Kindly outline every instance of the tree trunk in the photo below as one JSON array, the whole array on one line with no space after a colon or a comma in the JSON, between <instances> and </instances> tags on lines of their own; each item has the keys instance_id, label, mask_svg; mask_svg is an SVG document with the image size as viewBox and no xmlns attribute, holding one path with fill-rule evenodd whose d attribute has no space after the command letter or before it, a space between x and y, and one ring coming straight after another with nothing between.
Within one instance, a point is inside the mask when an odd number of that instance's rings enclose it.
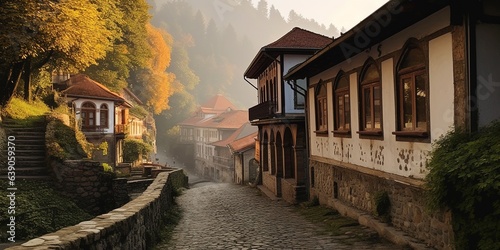
<instances>
[{"instance_id":1,"label":"tree trunk","mask_svg":"<svg viewBox=\"0 0 500 250\"><path fill-rule=\"evenodd\" d=\"M31 99L31 87L30 89L31 81L31 60L29 59L27 59L24 68L23 76L24 86L24 99L29 102Z\"/></svg>"},{"instance_id":2,"label":"tree trunk","mask_svg":"<svg viewBox=\"0 0 500 250\"><path fill-rule=\"evenodd\" d=\"M17 86L19 82L25 65L25 60L17 63L12 64L9 68L5 69L0 69L0 106L4 106L8 104L12 97Z\"/></svg>"}]
</instances>

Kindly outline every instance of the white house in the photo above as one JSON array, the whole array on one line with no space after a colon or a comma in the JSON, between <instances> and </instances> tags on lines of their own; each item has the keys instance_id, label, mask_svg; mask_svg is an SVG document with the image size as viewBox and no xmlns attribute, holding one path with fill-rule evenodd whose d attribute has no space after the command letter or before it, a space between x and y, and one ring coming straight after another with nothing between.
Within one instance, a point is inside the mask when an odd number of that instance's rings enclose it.
<instances>
[{"instance_id":1,"label":"white house","mask_svg":"<svg viewBox=\"0 0 500 250\"><path fill-rule=\"evenodd\" d=\"M105 142L107 143L108 147L107 153L101 154L94 153L94 159L108 164L115 165L121 162L121 152L123 140L127 132L128 109L132 106L124 99L101 84L91 79L87 76L83 74L77 74L64 81L54 84L57 88L62 90L61 95L65 97L70 104L75 115L76 122L86 136L87 140L98 146Z\"/></svg>"}]
</instances>

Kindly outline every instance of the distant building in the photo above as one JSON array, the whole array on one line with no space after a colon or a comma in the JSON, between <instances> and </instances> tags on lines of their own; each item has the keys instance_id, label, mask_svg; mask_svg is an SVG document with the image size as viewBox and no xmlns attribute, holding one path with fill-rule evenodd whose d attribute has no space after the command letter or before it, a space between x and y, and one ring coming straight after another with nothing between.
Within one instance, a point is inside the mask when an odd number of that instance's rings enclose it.
<instances>
[{"instance_id":1,"label":"distant building","mask_svg":"<svg viewBox=\"0 0 500 250\"><path fill-rule=\"evenodd\" d=\"M231 136L232 138L227 141L231 141L227 146L232 154L233 158L232 157L234 168L234 182L237 184L246 184L250 183L254 184L258 177L258 163L255 157L256 143L258 132L256 127L251 125L250 123L246 123Z\"/></svg>"},{"instance_id":2,"label":"distant building","mask_svg":"<svg viewBox=\"0 0 500 250\"><path fill-rule=\"evenodd\" d=\"M181 146L186 154L177 156L182 161L193 166L197 173L217 181L233 182L234 168L231 153L227 147L227 143L223 145L217 143L227 139L239 128L247 121L248 112L243 110L236 110L235 106L222 95L217 95L197 109L193 116L187 119L179 124L181 132L180 140Z\"/></svg>"},{"instance_id":3,"label":"distant building","mask_svg":"<svg viewBox=\"0 0 500 250\"><path fill-rule=\"evenodd\" d=\"M306 186L307 174L306 170L307 162L305 118L304 112L305 102L306 80L301 79L289 84L283 80L283 76L291 68L299 63L303 62L332 41L330 38L299 28L293 28L292 30L274 42L261 48L243 75L251 79L257 79L258 95L259 104L249 109L249 119L254 126L258 126L259 159L256 159L259 163L262 176L260 184L271 191L275 195L293 203L307 200Z\"/></svg>"}]
</instances>

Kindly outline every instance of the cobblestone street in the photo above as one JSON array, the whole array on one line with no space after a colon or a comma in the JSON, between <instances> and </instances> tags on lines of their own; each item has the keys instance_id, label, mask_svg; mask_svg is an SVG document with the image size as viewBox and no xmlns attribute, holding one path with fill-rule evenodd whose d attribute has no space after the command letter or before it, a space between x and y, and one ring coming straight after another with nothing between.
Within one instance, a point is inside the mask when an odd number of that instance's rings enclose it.
<instances>
[{"instance_id":1,"label":"cobblestone street","mask_svg":"<svg viewBox=\"0 0 500 250\"><path fill-rule=\"evenodd\" d=\"M183 211L183 217L175 229L170 243L157 247L161 249L337 249L403 249L388 242L369 239L357 239L353 242L353 238L345 235L339 236L330 236L321 232L321 227L308 221L299 214L293 211L293 207L282 201L273 201L253 188L231 184L213 183L200 183L183 192L177 200ZM358 226L360 230L365 230Z\"/></svg>"}]
</instances>

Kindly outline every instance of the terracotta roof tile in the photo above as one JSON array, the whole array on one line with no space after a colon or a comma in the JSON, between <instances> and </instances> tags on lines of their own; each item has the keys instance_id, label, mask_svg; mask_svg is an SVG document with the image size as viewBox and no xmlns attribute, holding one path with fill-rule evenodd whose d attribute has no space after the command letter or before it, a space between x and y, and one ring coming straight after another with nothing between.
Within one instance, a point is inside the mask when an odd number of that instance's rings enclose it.
<instances>
[{"instance_id":1,"label":"terracotta roof tile","mask_svg":"<svg viewBox=\"0 0 500 250\"><path fill-rule=\"evenodd\" d=\"M230 102L227 98L220 94L217 94L217 95L213 97L209 100L200 106L205 109L209 109L217 111L224 111L228 109L229 108L233 110L237 109L232 102Z\"/></svg>"},{"instance_id":2,"label":"terracotta roof tile","mask_svg":"<svg viewBox=\"0 0 500 250\"><path fill-rule=\"evenodd\" d=\"M234 152L241 152L246 150L247 149L254 148L255 146L255 139L257 135L258 132L255 132L251 134L239 139L234 141L230 143L229 144L230 149Z\"/></svg>"},{"instance_id":3,"label":"terracotta roof tile","mask_svg":"<svg viewBox=\"0 0 500 250\"><path fill-rule=\"evenodd\" d=\"M242 125L234 132L227 138L223 140L212 143L213 146L225 147L229 144L235 141L243 138L251 134L253 134L257 132L258 128L254 126L253 126L247 121L246 123Z\"/></svg>"},{"instance_id":4,"label":"terracotta roof tile","mask_svg":"<svg viewBox=\"0 0 500 250\"><path fill-rule=\"evenodd\" d=\"M295 27L290 31L286 34L274 42L267 45L262 48L315 48L320 49L324 47L328 44L332 42L332 39L326 36L322 35L297 27Z\"/></svg>"},{"instance_id":5,"label":"terracotta roof tile","mask_svg":"<svg viewBox=\"0 0 500 250\"><path fill-rule=\"evenodd\" d=\"M237 129L245 123L248 122L248 111L244 110L232 110L220 114L197 124L198 127L214 128L225 129Z\"/></svg>"},{"instance_id":6,"label":"terracotta roof tile","mask_svg":"<svg viewBox=\"0 0 500 250\"><path fill-rule=\"evenodd\" d=\"M296 27L277 40L261 48L246 70L244 76L251 79L257 79L260 74L273 62L273 59L282 54L291 53L307 55L311 55L333 42L333 39L301 28Z\"/></svg>"},{"instance_id":7,"label":"terracotta roof tile","mask_svg":"<svg viewBox=\"0 0 500 250\"><path fill-rule=\"evenodd\" d=\"M73 76L69 79L71 86L61 92L64 96L65 95L72 97L80 97L97 99L101 99L112 100L118 102L125 102L125 100L117 94L111 91L103 85L91 79L86 75L82 74L78 74Z\"/></svg>"}]
</instances>

